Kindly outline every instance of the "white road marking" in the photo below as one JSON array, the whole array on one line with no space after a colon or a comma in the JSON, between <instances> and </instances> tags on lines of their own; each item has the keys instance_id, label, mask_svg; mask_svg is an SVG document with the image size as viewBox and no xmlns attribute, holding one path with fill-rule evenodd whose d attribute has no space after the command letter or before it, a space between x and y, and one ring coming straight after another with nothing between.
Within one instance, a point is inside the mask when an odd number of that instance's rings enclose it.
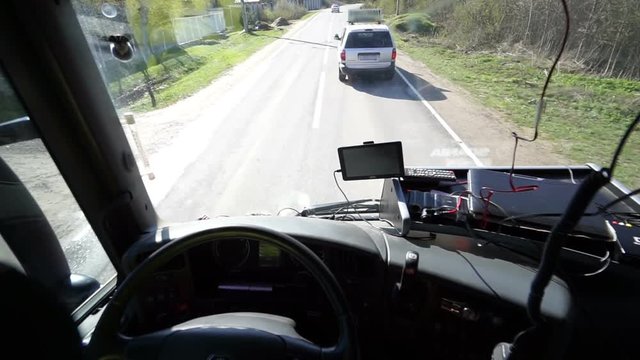
<instances>
[{"instance_id":1,"label":"white road marking","mask_svg":"<svg viewBox=\"0 0 640 360\"><path fill-rule=\"evenodd\" d=\"M434 117L447 132L458 144L466 154L468 156L472 159L476 166L484 166L480 160L473 152L453 130L445 121L441 116L432 106L429 102L427 102L417 90L408 80L402 73L401 71L396 68L396 71L408 86L421 102L431 113Z\"/></svg>"},{"instance_id":2,"label":"white road marking","mask_svg":"<svg viewBox=\"0 0 640 360\"><path fill-rule=\"evenodd\" d=\"M328 52L329 48L325 48L323 58L323 67L327 64L328 56Z\"/></svg>"},{"instance_id":3,"label":"white road marking","mask_svg":"<svg viewBox=\"0 0 640 360\"><path fill-rule=\"evenodd\" d=\"M313 129L318 129L320 125L320 117L321 115L324 92L326 72L324 70L320 73L319 84L315 104L312 126Z\"/></svg>"}]
</instances>

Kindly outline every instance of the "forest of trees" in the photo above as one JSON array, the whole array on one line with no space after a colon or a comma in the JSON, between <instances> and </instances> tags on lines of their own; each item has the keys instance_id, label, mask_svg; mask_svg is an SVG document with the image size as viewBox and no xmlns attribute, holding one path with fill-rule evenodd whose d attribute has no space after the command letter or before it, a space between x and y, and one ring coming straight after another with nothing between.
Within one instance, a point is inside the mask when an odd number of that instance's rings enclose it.
<instances>
[{"instance_id":1,"label":"forest of trees","mask_svg":"<svg viewBox=\"0 0 640 360\"><path fill-rule=\"evenodd\" d=\"M523 47L536 55L547 57L556 54L561 42L565 23L561 0L372 0L371 5L383 8L385 14L394 14L399 3L399 13L418 12L427 13L431 19L438 27L437 36L465 49L492 49L518 46ZM640 3L636 0L567 0L571 23L571 31L563 61L570 62L587 72L610 77L640 78Z\"/></svg>"}]
</instances>

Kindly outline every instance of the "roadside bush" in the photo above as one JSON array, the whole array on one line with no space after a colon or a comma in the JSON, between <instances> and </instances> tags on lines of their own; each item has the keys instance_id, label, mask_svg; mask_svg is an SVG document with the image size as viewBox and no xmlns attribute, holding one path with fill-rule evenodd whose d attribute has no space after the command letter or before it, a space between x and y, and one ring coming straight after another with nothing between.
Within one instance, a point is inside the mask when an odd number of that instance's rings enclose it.
<instances>
[{"instance_id":1,"label":"roadside bush","mask_svg":"<svg viewBox=\"0 0 640 360\"><path fill-rule=\"evenodd\" d=\"M506 3L498 1L470 0L463 4L459 4L455 6L452 17L447 27L448 36L457 43L469 48L474 48L498 44L504 41L506 36L511 35L507 32L503 31L502 27L505 17Z\"/></svg>"},{"instance_id":2,"label":"roadside bush","mask_svg":"<svg viewBox=\"0 0 640 360\"><path fill-rule=\"evenodd\" d=\"M437 27L429 18L426 14L420 13L411 13L407 14L403 14L393 18L390 22L390 26L396 29L397 31L405 33L411 33L421 35L433 35L436 31Z\"/></svg>"},{"instance_id":3,"label":"roadside bush","mask_svg":"<svg viewBox=\"0 0 640 360\"><path fill-rule=\"evenodd\" d=\"M361 4L361 9L371 9L378 8L378 7L373 1L369 0L368 0Z\"/></svg>"},{"instance_id":4,"label":"roadside bush","mask_svg":"<svg viewBox=\"0 0 640 360\"><path fill-rule=\"evenodd\" d=\"M381 8L384 15L391 15L389 16L395 15L396 7L396 0L365 0L363 8Z\"/></svg>"},{"instance_id":5,"label":"roadside bush","mask_svg":"<svg viewBox=\"0 0 640 360\"><path fill-rule=\"evenodd\" d=\"M263 16L266 20L270 22L275 20L276 18L281 17L290 20L298 19L305 15L307 11L303 6L295 4L290 3L286 0L278 0L272 11L270 10L264 10Z\"/></svg>"}]
</instances>

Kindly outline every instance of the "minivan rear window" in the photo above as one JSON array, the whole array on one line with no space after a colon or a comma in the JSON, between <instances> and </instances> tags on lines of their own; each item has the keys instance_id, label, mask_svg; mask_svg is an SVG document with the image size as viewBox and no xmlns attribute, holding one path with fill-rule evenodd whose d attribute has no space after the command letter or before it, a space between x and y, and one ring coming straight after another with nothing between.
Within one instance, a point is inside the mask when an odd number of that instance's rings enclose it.
<instances>
[{"instance_id":1,"label":"minivan rear window","mask_svg":"<svg viewBox=\"0 0 640 360\"><path fill-rule=\"evenodd\" d=\"M345 48L380 48L393 47L392 42L390 34L388 32L376 31L378 32L370 31L363 31L361 32L354 32L350 33L346 41Z\"/></svg>"}]
</instances>

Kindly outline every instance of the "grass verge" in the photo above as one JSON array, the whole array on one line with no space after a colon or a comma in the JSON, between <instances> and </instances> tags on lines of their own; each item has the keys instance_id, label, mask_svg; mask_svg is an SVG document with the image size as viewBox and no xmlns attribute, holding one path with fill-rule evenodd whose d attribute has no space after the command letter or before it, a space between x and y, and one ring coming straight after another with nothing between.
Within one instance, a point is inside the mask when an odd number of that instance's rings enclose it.
<instances>
[{"instance_id":1,"label":"grass verge","mask_svg":"<svg viewBox=\"0 0 640 360\"><path fill-rule=\"evenodd\" d=\"M197 45L185 49L183 54L170 59L159 65L152 66L148 70L152 79L157 79L164 76L169 78L156 88L154 93L157 101L157 106L153 108L148 94L129 106L130 111L143 112L168 106L182 99L187 98L208 85L225 71L246 59L258 50L275 40L276 36L282 35L283 30L271 30L269 31L261 31L260 34L269 36L259 36L242 33L231 34L228 39L209 45ZM143 75L137 73L123 80L124 87L128 82L139 83Z\"/></svg>"},{"instance_id":2,"label":"grass verge","mask_svg":"<svg viewBox=\"0 0 640 360\"><path fill-rule=\"evenodd\" d=\"M299 20L305 20L313 16L319 12L317 11L308 11L307 13L302 16Z\"/></svg>"},{"instance_id":3,"label":"grass verge","mask_svg":"<svg viewBox=\"0 0 640 360\"><path fill-rule=\"evenodd\" d=\"M540 137L551 140L558 152L577 163L595 163L601 166L608 166L620 138L640 108L640 81L600 77L569 71L560 66L560 70L554 74L546 96L546 110L543 115L540 128ZM516 124L526 129L532 129L538 100L550 63L536 61L522 56L487 53L472 53L453 50L424 38L396 33L399 48L413 58L422 62L435 72L468 90L483 104L499 111ZM615 177L631 188L640 188L640 129L636 130L626 146L616 168Z\"/></svg>"}]
</instances>

